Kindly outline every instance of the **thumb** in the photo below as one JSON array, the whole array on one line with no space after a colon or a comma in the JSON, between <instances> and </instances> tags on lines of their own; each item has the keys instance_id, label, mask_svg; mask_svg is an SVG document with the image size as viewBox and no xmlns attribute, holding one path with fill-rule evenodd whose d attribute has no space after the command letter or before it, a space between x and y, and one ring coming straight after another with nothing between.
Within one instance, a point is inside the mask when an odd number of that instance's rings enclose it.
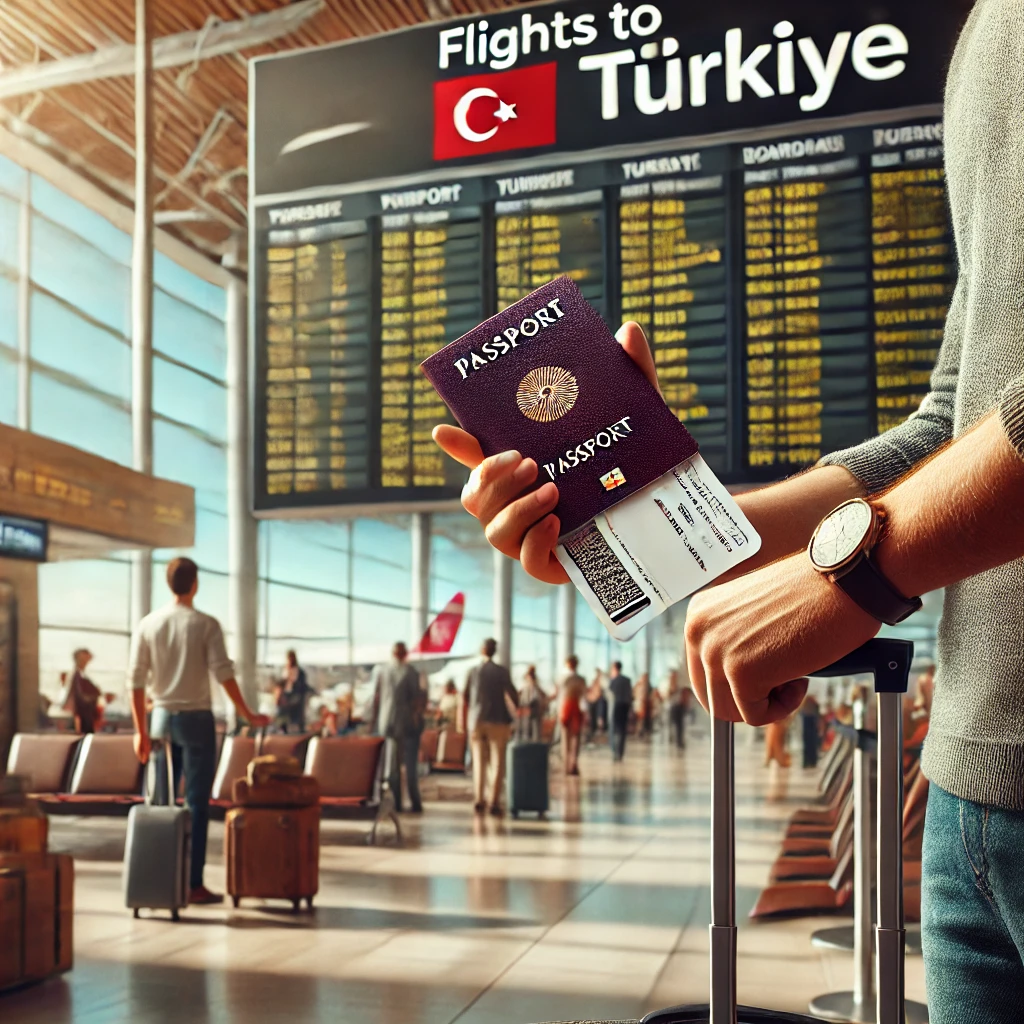
<instances>
[{"instance_id":1,"label":"thumb","mask_svg":"<svg viewBox=\"0 0 1024 1024\"><path fill-rule=\"evenodd\" d=\"M619 328L615 335L616 339L630 357L638 366L655 389L661 394L655 363L648 341L642 328L637 322L628 321Z\"/></svg>"}]
</instances>

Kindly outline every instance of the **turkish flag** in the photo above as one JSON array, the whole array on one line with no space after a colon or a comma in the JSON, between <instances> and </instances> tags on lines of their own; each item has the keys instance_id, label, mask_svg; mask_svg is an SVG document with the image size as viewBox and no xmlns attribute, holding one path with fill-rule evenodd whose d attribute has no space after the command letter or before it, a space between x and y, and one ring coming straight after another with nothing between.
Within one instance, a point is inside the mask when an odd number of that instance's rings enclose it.
<instances>
[{"instance_id":1,"label":"turkish flag","mask_svg":"<svg viewBox=\"0 0 1024 1024\"><path fill-rule=\"evenodd\" d=\"M434 86L434 158L438 161L503 151L525 149L554 144L556 140L556 62L551 62L504 72L479 74L436 82Z\"/></svg>"}]
</instances>

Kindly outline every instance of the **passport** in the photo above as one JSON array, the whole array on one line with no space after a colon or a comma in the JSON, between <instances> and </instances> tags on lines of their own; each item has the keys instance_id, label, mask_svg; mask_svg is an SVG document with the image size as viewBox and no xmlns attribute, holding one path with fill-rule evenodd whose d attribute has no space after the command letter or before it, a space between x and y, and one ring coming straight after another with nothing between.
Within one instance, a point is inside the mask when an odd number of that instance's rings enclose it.
<instances>
[{"instance_id":1,"label":"passport","mask_svg":"<svg viewBox=\"0 0 1024 1024\"><path fill-rule=\"evenodd\" d=\"M696 455L698 444L616 340L607 325L569 277L560 277L546 284L429 357L420 366L461 427L477 438L486 457L511 449L535 460L539 468L537 486L552 480L559 489L558 515L563 538Z\"/></svg>"}]
</instances>

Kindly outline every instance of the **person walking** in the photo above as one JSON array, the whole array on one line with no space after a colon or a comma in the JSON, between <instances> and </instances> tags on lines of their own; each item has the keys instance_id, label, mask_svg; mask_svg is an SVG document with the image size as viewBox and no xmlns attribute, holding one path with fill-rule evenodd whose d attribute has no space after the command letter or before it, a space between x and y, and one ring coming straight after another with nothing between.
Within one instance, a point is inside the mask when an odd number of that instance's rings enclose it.
<instances>
[{"instance_id":1,"label":"person walking","mask_svg":"<svg viewBox=\"0 0 1024 1024\"><path fill-rule=\"evenodd\" d=\"M99 704L101 690L84 674L93 656L87 648L79 648L73 653L74 670L68 692L67 704L73 715L76 732L83 735L94 733L101 716Z\"/></svg>"},{"instance_id":2,"label":"person walking","mask_svg":"<svg viewBox=\"0 0 1024 1024\"><path fill-rule=\"evenodd\" d=\"M541 739L541 723L547 706L547 697L540 685L538 680L535 665L530 665L525 673L523 683L519 693L519 703L520 713L525 720L526 738L535 742Z\"/></svg>"},{"instance_id":3,"label":"person walking","mask_svg":"<svg viewBox=\"0 0 1024 1024\"><path fill-rule=\"evenodd\" d=\"M278 686L276 722L286 734L293 728L300 734L305 731L307 706L309 698L314 692L308 683L305 670L300 667L294 649L286 652L286 664L285 673Z\"/></svg>"},{"instance_id":4,"label":"person walking","mask_svg":"<svg viewBox=\"0 0 1024 1024\"><path fill-rule=\"evenodd\" d=\"M584 717L580 704L587 690L587 683L583 676L578 673L578 658L572 654L566 661L568 673L562 681L560 689L559 723L561 727L563 759L563 768L567 775L575 776L579 774L578 761Z\"/></svg>"},{"instance_id":5,"label":"person walking","mask_svg":"<svg viewBox=\"0 0 1024 1024\"><path fill-rule=\"evenodd\" d=\"M472 751L474 795L474 812L481 813L488 809L493 816L502 816L502 793L505 774L506 750L511 735L512 715L510 709L519 706L519 696L513 685L507 668L493 660L499 647L496 640L487 638L481 648L482 662L469 671L465 689L463 718L467 725Z\"/></svg>"},{"instance_id":6,"label":"person walking","mask_svg":"<svg viewBox=\"0 0 1024 1024\"><path fill-rule=\"evenodd\" d=\"M419 788L418 769L419 735L422 730L422 696L418 672L407 663L408 653L405 643L398 642L393 645L391 661L375 667L372 678L374 686L375 726L377 734L385 738L385 763L384 772L398 812L403 810L402 789L402 769L404 765L411 813L422 814L422 802Z\"/></svg>"},{"instance_id":7,"label":"person walking","mask_svg":"<svg viewBox=\"0 0 1024 1024\"><path fill-rule=\"evenodd\" d=\"M593 743L599 733L608 729L608 701L605 695L604 674L599 667L585 694L588 727L587 744Z\"/></svg>"},{"instance_id":8,"label":"person walking","mask_svg":"<svg viewBox=\"0 0 1024 1024\"><path fill-rule=\"evenodd\" d=\"M623 674L621 662L617 661L612 664L608 689L611 697L611 744L614 761L619 762L623 760L630 716L633 700L633 688L631 679Z\"/></svg>"},{"instance_id":9,"label":"person walking","mask_svg":"<svg viewBox=\"0 0 1024 1024\"><path fill-rule=\"evenodd\" d=\"M800 712L802 732L802 766L805 770L817 767L821 734L821 714L817 699L809 693L805 698L800 708Z\"/></svg>"},{"instance_id":10,"label":"person walking","mask_svg":"<svg viewBox=\"0 0 1024 1024\"><path fill-rule=\"evenodd\" d=\"M210 800L216 767L217 747L210 681L211 676L217 680L241 717L256 729L268 726L270 717L253 712L242 696L218 621L193 607L199 584L197 565L190 559L178 556L167 565L166 579L174 599L167 605L142 618L132 638L129 672L131 708L135 728L134 745L137 757L144 765L151 755L153 740L171 742L175 791L182 772L185 785L185 803L191 814L192 826L189 904L220 904L224 897L205 888L204 879ZM161 764L156 773L158 792L166 801L167 771ZM147 687L153 703L152 724L147 724Z\"/></svg>"},{"instance_id":11,"label":"person walking","mask_svg":"<svg viewBox=\"0 0 1024 1024\"><path fill-rule=\"evenodd\" d=\"M690 710L688 698L690 690L680 684L678 671L674 670L670 673L668 693L668 703L670 724L675 745L677 749L685 749L685 736L686 720Z\"/></svg>"}]
</instances>

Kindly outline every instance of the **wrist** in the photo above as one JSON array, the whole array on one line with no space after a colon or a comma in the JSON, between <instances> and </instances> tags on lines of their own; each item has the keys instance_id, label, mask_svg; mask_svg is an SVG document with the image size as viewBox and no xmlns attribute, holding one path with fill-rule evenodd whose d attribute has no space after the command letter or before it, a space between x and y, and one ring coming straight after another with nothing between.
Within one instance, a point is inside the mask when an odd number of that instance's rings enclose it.
<instances>
[{"instance_id":1,"label":"wrist","mask_svg":"<svg viewBox=\"0 0 1024 1024\"><path fill-rule=\"evenodd\" d=\"M900 515L899 503L888 498L879 500L872 500L872 504L884 513L885 519L880 536L871 554L872 560L880 572L898 592L908 598L918 596L931 588L920 576L919 569L922 559L916 558Z\"/></svg>"}]
</instances>

